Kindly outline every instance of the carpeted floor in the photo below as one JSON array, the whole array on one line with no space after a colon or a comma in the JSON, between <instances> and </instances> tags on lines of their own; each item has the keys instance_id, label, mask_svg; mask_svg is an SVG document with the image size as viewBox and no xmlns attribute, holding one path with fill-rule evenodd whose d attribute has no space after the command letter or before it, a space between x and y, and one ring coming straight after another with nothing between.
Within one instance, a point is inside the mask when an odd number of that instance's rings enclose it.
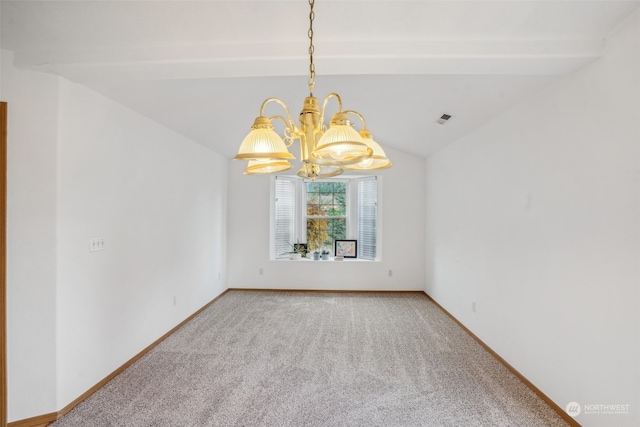
<instances>
[{"instance_id":1,"label":"carpeted floor","mask_svg":"<svg viewBox=\"0 0 640 427\"><path fill-rule=\"evenodd\" d=\"M357 426L567 426L560 417L423 295L416 293L337 293L230 291L86 400L51 426Z\"/></svg>"}]
</instances>

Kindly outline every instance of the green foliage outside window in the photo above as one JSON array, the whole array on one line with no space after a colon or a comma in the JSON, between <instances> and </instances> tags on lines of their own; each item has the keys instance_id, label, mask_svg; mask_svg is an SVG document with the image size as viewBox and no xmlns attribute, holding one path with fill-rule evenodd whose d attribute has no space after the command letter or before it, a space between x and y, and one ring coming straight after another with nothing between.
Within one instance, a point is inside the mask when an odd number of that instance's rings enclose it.
<instances>
[{"instance_id":1,"label":"green foliage outside window","mask_svg":"<svg viewBox=\"0 0 640 427\"><path fill-rule=\"evenodd\" d=\"M307 242L310 251L320 250L324 248L331 250L335 239L346 239L347 191L347 185L343 182L314 182L312 183L307 183Z\"/></svg>"}]
</instances>

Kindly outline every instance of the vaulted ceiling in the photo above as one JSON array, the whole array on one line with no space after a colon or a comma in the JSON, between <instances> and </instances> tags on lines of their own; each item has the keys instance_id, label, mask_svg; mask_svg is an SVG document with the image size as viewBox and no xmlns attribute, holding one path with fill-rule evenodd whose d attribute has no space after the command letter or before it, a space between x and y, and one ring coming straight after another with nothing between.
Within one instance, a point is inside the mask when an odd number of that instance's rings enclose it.
<instances>
[{"instance_id":1,"label":"vaulted ceiling","mask_svg":"<svg viewBox=\"0 0 640 427\"><path fill-rule=\"evenodd\" d=\"M317 81L314 95L321 99L331 92L339 93L346 108L362 112L377 142L424 157L477 128L528 97L598 59L606 52L605 37L640 6L640 1L507 0L501 1L346 1L316 0L314 28L315 62ZM1 48L13 52L16 67L57 74L92 89L228 157L233 157L265 98L280 97L296 116L308 94L308 1L9 1L1 0ZM435 122L444 112L454 116L445 126ZM266 114L283 114L274 104Z\"/></svg>"}]
</instances>

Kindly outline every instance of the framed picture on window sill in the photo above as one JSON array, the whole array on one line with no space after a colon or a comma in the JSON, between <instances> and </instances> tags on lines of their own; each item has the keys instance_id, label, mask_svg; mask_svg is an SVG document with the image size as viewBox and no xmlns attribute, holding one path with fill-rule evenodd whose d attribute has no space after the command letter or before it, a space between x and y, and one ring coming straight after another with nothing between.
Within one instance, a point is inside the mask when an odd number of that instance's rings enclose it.
<instances>
[{"instance_id":1,"label":"framed picture on window sill","mask_svg":"<svg viewBox=\"0 0 640 427\"><path fill-rule=\"evenodd\" d=\"M357 258L357 240L335 240L334 247L334 256L342 256L345 258Z\"/></svg>"}]
</instances>

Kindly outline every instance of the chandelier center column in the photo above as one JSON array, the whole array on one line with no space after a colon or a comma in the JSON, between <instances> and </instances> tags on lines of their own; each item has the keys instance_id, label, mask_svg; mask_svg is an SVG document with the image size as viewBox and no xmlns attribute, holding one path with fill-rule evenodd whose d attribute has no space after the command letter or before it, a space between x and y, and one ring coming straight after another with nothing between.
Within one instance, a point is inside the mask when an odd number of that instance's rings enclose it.
<instances>
[{"instance_id":1,"label":"chandelier center column","mask_svg":"<svg viewBox=\"0 0 640 427\"><path fill-rule=\"evenodd\" d=\"M316 140L318 137L321 124L320 121L320 114L318 101L314 96L310 96L305 98L303 107L299 117L300 127L303 133L300 146L301 152L301 160L304 162L308 162L310 153L315 150Z\"/></svg>"}]
</instances>

